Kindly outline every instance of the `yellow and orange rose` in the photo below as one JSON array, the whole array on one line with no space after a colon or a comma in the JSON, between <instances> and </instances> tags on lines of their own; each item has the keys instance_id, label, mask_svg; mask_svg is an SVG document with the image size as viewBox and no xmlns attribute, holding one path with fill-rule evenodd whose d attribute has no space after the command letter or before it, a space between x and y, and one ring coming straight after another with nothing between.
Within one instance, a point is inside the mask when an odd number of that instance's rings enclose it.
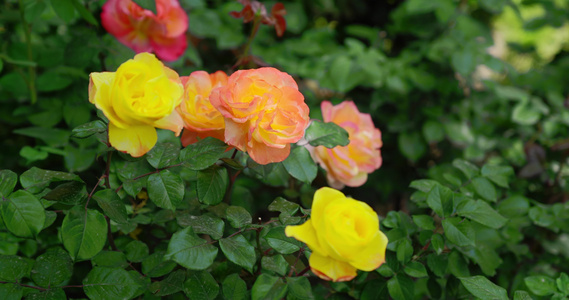
<instances>
[{"instance_id":1,"label":"yellow and orange rose","mask_svg":"<svg viewBox=\"0 0 569 300\"><path fill-rule=\"evenodd\" d=\"M387 237L379 229L379 222L377 214L370 206L363 202L355 200L332 188L325 187L320 189L315 193L311 213L311 218L302 225L286 227L285 234L307 244L312 251L309 260L311 270L319 277L326 280L339 281L349 281L357 275L357 270L372 271L385 262L385 253L388 242Z\"/></svg>"},{"instance_id":2,"label":"yellow and orange rose","mask_svg":"<svg viewBox=\"0 0 569 300\"><path fill-rule=\"evenodd\" d=\"M363 185L367 180L367 176L381 166L382 160L380 149L382 145L381 132L374 125L370 115L364 113L360 113L356 105L351 101L345 101L335 106L328 101L323 101L321 106L324 122L333 122L346 130L349 134L350 143L346 146L340 146L330 149L323 146L319 146L311 149L312 155L315 161L321 165L327 172L327 178L329 185L340 190L345 185L352 187L357 187Z\"/></svg>"},{"instance_id":3,"label":"yellow and orange rose","mask_svg":"<svg viewBox=\"0 0 569 300\"><path fill-rule=\"evenodd\" d=\"M224 72L220 71L210 74L204 71L195 71L188 76L180 77L184 86L184 94L182 102L178 109L184 121L184 125L185 129L182 135L182 142L184 147L197 141L197 138L204 138L210 136L224 141L224 133L225 123L224 118L221 114L210 102L210 95L213 89L227 85L228 77Z\"/></svg>"},{"instance_id":4,"label":"yellow and orange rose","mask_svg":"<svg viewBox=\"0 0 569 300\"><path fill-rule=\"evenodd\" d=\"M290 144L296 142L301 139L308 124L309 118L309 110L304 101L303 95L299 92L297 84L291 76L274 68L266 67L264 68L237 71L229 77L227 85L213 90L210 99L213 106L220 111L225 120L225 142L242 151L246 151L253 160L260 164L266 164L274 162L280 162L287 158L290 152Z\"/></svg>"},{"instance_id":5,"label":"yellow and orange rose","mask_svg":"<svg viewBox=\"0 0 569 300\"><path fill-rule=\"evenodd\" d=\"M128 153L134 157L140 157L150 150L157 142L156 128L168 129L179 135L183 127L183 120L175 109L182 102L183 87L177 73L163 65L153 54L141 53L119 66L116 72L96 72L90 74L89 95L89 101L102 111L109 120L109 143L119 151Z\"/></svg>"}]
</instances>

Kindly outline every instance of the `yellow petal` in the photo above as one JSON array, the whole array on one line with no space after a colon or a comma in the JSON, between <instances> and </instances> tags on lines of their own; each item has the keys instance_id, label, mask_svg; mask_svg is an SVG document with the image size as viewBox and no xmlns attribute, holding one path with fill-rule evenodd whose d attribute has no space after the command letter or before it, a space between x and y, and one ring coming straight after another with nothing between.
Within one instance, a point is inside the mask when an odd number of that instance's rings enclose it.
<instances>
[{"instance_id":1,"label":"yellow petal","mask_svg":"<svg viewBox=\"0 0 569 300\"><path fill-rule=\"evenodd\" d=\"M378 230L378 233L366 247L354 257L354 260L350 261L351 265L356 268L365 271L370 271L374 270L380 266L381 264L385 262L385 253L388 242L388 239L384 233Z\"/></svg>"},{"instance_id":2,"label":"yellow petal","mask_svg":"<svg viewBox=\"0 0 569 300\"><path fill-rule=\"evenodd\" d=\"M317 253L318 252L313 252L309 259L309 263L312 270L317 276L321 278L326 280L330 280L335 282L342 281L348 281L353 279L357 275L356 268L349 264L348 263L332 259L331 257L323 256Z\"/></svg>"},{"instance_id":3,"label":"yellow petal","mask_svg":"<svg viewBox=\"0 0 569 300\"><path fill-rule=\"evenodd\" d=\"M157 142L157 135L156 130L154 127L147 125L132 126L127 128L120 128L109 122L109 141L112 146L118 150L129 154L134 157L140 157L150 150Z\"/></svg>"},{"instance_id":4,"label":"yellow petal","mask_svg":"<svg viewBox=\"0 0 569 300\"><path fill-rule=\"evenodd\" d=\"M304 224L296 226L287 226L285 229L285 235L288 237L293 237L298 240L305 243L313 252L317 252L323 255L328 255L327 251L322 247L318 241L316 232L312 224L312 220L307 220Z\"/></svg>"},{"instance_id":5,"label":"yellow petal","mask_svg":"<svg viewBox=\"0 0 569 300\"><path fill-rule=\"evenodd\" d=\"M89 101L94 104L98 109L102 110L105 116L113 123L119 127L123 128L126 126L121 118L117 114L114 109L112 102L111 92L111 88L116 76L116 72L94 72L90 74L89 93Z\"/></svg>"},{"instance_id":6,"label":"yellow petal","mask_svg":"<svg viewBox=\"0 0 569 300\"><path fill-rule=\"evenodd\" d=\"M337 190L327 187L323 187L316 191L314 195L312 206L311 214L311 218L317 228L321 222L324 215L325 210L328 205L334 201L344 199L346 198L344 194Z\"/></svg>"}]
</instances>

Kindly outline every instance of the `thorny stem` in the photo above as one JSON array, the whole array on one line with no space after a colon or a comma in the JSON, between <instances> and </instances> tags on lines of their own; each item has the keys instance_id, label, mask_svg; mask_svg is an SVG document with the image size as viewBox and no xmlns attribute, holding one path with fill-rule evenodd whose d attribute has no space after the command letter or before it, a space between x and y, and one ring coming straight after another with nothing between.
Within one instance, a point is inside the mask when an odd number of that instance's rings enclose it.
<instances>
[{"instance_id":1,"label":"thorny stem","mask_svg":"<svg viewBox=\"0 0 569 300\"><path fill-rule=\"evenodd\" d=\"M297 274L298 278L299 277L303 275L310 270L310 266L307 266L305 269L298 273Z\"/></svg>"},{"instance_id":2,"label":"thorny stem","mask_svg":"<svg viewBox=\"0 0 569 300\"><path fill-rule=\"evenodd\" d=\"M292 276L293 270L296 266L296 265L299 260L301 255L304 251L304 247L302 247L298 252L298 254L294 263L292 266L288 276L290 277Z\"/></svg>"},{"instance_id":3,"label":"thorny stem","mask_svg":"<svg viewBox=\"0 0 569 300\"><path fill-rule=\"evenodd\" d=\"M107 232L108 236L109 243L110 245L112 250L115 251L119 251L114 241L114 238L112 234L110 219L108 216L105 216L106 222L107 220L108 234Z\"/></svg>"},{"instance_id":4,"label":"thorny stem","mask_svg":"<svg viewBox=\"0 0 569 300\"><path fill-rule=\"evenodd\" d=\"M258 13L254 18L252 30L241 56L233 67L234 68L238 66L246 59L249 54L250 47L257 33L261 23L261 17Z\"/></svg>"},{"instance_id":5,"label":"thorny stem","mask_svg":"<svg viewBox=\"0 0 569 300\"><path fill-rule=\"evenodd\" d=\"M19 0L19 7L21 18L22 24L24 29L25 37L27 48L27 56L29 62L33 61L33 55L31 41L31 29L30 25L26 22L25 18L23 1ZM28 84L30 92L31 102L34 105L37 101L37 95L36 88L35 84L36 72L35 66L28 66Z\"/></svg>"},{"instance_id":6,"label":"thorny stem","mask_svg":"<svg viewBox=\"0 0 569 300\"><path fill-rule=\"evenodd\" d=\"M107 155L107 159L105 171L105 176L104 174L105 180L105 184L106 188L111 189L109 176L110 172L110 165L113 151L109 151Z\"/></svg>"}]
</instances>

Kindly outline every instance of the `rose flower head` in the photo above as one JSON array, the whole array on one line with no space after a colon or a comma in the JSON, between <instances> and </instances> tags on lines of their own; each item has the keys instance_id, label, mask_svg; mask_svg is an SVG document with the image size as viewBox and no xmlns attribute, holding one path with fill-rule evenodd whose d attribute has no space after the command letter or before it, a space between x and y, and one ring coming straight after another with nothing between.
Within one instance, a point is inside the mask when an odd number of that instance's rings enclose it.
<instances>
[{"instance_id":1,"label":"rose flower head","mask_svg":"<svg viewBox=\"0 0 569 300\"><path fill-rule=\"evenodd\" d=\"M263 25L275 26L277 36L281 37L286 29L286 21L284 17L287 13L285 8L283 4L279 2L274 4L271 10L271 15L268 15L266 8L263 4L258 1L243 0L239 0L240 3L244 5L243 9L239 12L234 11L229 14L236 18L243 18L243 23L248 23L254 20L257 16Z\"/></svg>"},{"instance_id":2,"label":"rose flower head","mask_svg":"<svg viewBox=\"0 0 569 300\"><path fill-rule=\"evenodd\" d=\"M182 135L182 142L184 146L197 142L197 137L202 138L210 136L224 141L224 133L225 123L224 118L221 114L210 102L210 94L214 88L221 87L227 84L228 77L224 72L220 71L210 74L204 71L196 71L187 76L181 78L184 87L184 94L182 103L178 108L185 124L185 129Z\"/></svg>"},{"instance_id":3,"label":"rose flower head","mask_svg":"<svg viewBox=\"0 0 569 300\"><path fill-rule=\"evenodd\" d=\"M309 107L305 104L303 95L299 92L297 84L291 76L274 68L266 67L257 69L245 70L240 70L234 73L229 77L227 85L214 89L210 97L212 105L219 110L225 120L225 142L230 145L242 151L246 151L253 160L260 164L266 164L274 162L280 162L287 158L290 152L290 144L298 141L303 136L309 120Z\"/></svg>"},{"instance_id":4,"label":"rose flower head","mask_svg":"<svg viewBox=\"0 0 569 300\"><path fill-rule=\"evenodd\" d=\"M103 27L111 34L117 38L120 42L129 47L138 53L143 52L154 52L161 59L168 61L173 61L180 57L184 52L187 46L187 42L185 34L188 27L188 17L177 0L156 0L156 14L149 10L144 9L131 0L108 0L102 8L101 18Z\"/></svg>"},{"instance_id":5,"label":"rose flower head","mask_svg":"<svg viewBox=\"0 0 569 300\"><path fill-rule=\"evenodd\" d=\"M363 202L355 200L332 188L325 187L316 191L312 205L311 218L302 225L286 227L285 234L307 244L312 251L309 261L312 272L324 280L341 281L349 281L357 275L356 270L371 271L379 267L385 260L385 253L388 242L386 235L379 230L379 223L378 216L370 206Z\"/></svg>"},{"instance_id":6,"label":"rose flower head","mask_svg":"<svg viewBox=\"0 0 569 300\"><path fill-rule=\"evenodd\" d=\"M178 135L183 127L183 120L175 109L182 101L183 87L177 73L163 65L153 54L141 53L126 62L120 65L116 72L96 72L90 74L89 95L89 101L102 111L109 120L109 143L119 151L128 153L134 157L140 157L150 150L157 142L157 135L155 127L171 130Z\"/></svg>"},{"instance_id":7,"label":"rose flower head","mask_svg":"<svg viewBox=\"0 0 569 300\"><path fill-rule=\"evenodd\" d=\"M327 178L329 185L340 190L345 185L352 187L357 187L363 185L367 180L367 176L381 166L382 162L380 147L382 146L381 133L374 125L370 115L364 113L360 113L356 105L351 101L345 101L335 106L328 101L323 101L321 106L324 122L333 122L346 130L349 134L350 143L346 146L338 146L331 149L321 146L311 149L312 156L327 172Z\"/></svg>"}]
</instances>

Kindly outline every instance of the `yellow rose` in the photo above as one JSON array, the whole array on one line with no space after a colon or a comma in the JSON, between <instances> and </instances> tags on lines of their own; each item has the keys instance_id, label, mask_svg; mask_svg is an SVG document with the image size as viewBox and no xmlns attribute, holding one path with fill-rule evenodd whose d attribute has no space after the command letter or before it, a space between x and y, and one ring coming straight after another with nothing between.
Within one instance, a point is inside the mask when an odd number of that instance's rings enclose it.
<instances>
[{"instance_id":1,"label":"yellow rose","mask_svg":"<svg viewBox=\"0 0 569 300\"><path fill-rule=\"evenodd\" d=\"M134 157L140 157L150 150L157 142L157 134L155 128L169 129L179 135L183 127L183 120L175 109L182 102L183 88L179 77L176 72L164 66L153 54L141 53L119 66L116 72L96 72L90 74L89 95L89 101L102 111L109 120L109 143L119 151L128 153Z\"/></svg>"},{"instance_id":2,"label":"yellow rose","mask_svg":"<svg viewBox=\"0 0 569 300\"><path fill-rule=\"evenodd\" d=\"M363 202L355 200L332 188L325 187L318 190L315 194L312 206L311 219L298 226L286 226L285 234L307 244L312 251L309 261L312 271L319 277L326 280L339 281L349 281L357 275L356 270L371 271L379 267L385 260L385 253L388 239L379 229L379 221L377 215L370 206Z\"/></svg>"}]
</instances>

